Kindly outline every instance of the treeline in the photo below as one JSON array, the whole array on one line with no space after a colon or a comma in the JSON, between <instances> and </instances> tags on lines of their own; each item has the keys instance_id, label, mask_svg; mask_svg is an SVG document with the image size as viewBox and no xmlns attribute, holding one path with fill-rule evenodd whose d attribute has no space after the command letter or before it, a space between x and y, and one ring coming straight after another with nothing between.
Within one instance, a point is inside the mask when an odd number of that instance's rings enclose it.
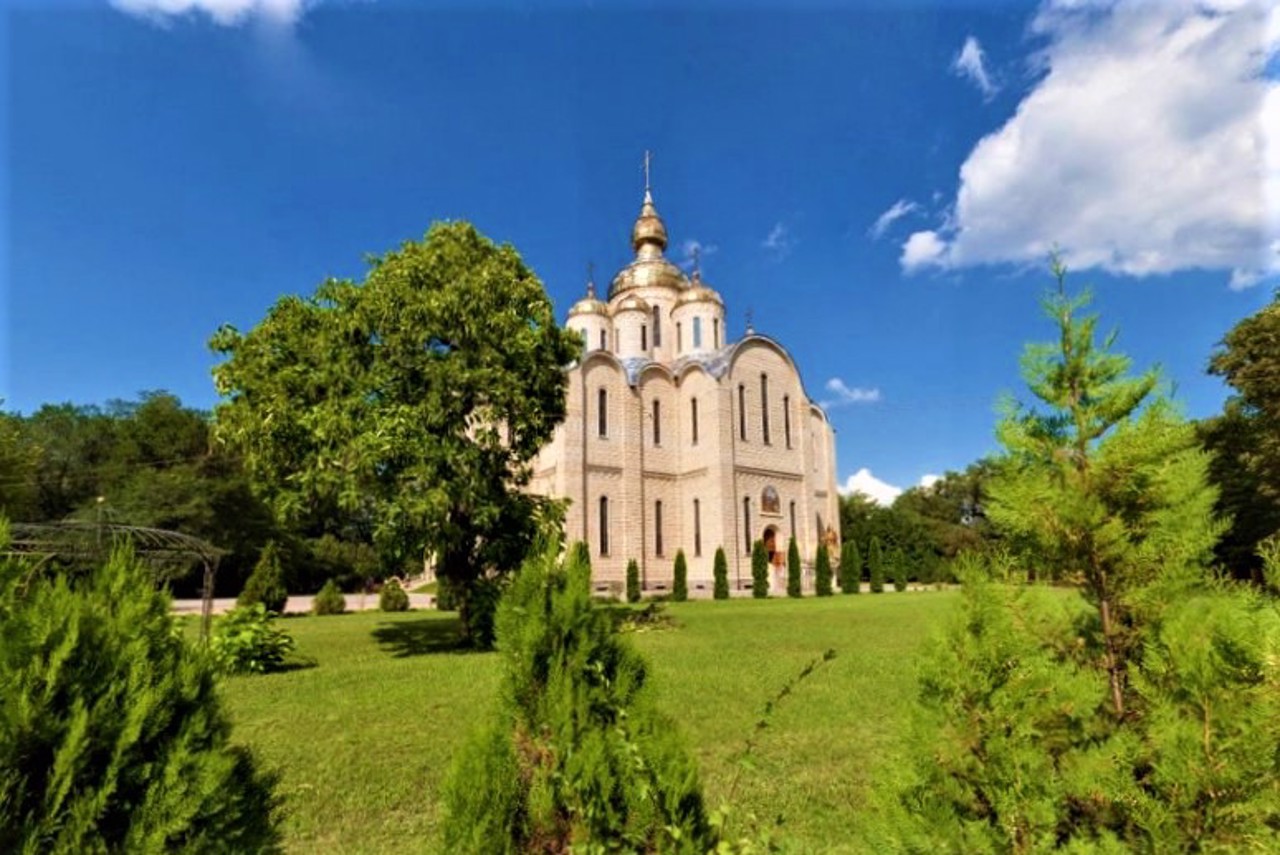
<instances>
[{"instance_id":1,"label":"treeline","mask_svg":"<svg viewBox=\"0 0 1280 855\"><path fill-rule=\"evenodd\" d=\"M164 391L143 392L136 401L112 401L103 406L46 404L32 414L0 413L0 513L15 523L44 523L75 520L170 529L203 539L226 551L218 566L217 595L236 595L266 545L277 542L286 582L291 592L315 592L329 579L350 590L368 579L389 575L359 520L334 508L316 508L300 526L287 528L278 524L267 506L253 492L240 460L211 438L212 420L208 412L184 406L179 398ZM194 571L174 584L177 595L196 595L201 577Z\"/></svg>"}]
</instances>

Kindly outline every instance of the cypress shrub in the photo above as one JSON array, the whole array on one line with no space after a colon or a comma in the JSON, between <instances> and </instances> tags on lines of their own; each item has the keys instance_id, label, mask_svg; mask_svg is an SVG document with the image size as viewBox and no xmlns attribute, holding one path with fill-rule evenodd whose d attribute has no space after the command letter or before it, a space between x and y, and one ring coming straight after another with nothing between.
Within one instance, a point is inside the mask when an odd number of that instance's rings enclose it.
<instances>
[{"instance_id":1,"label":"cypress shrub","mask_svg":"<svg viewBox=\"0 0 1280 855\"><path fill-rule=\"evenodd\" d=\"M672 601L681 602L688 600L687 575L687 561L682 549L677 551L674 564L674 573L672 593Z\"/></svg>"},{"instance_id":2,"label":"cypress shrub","mask_svg":"<svg viewBox=\"0 0 1280 855\"><path fill-rule=\"evenodd\" d=\"M867 562L870 592L875 593L880 593L884 592L885 572L882 549L878 537L873 537L870 543L868 558Z\"/></svg>"},{"instance_id":3,"label":"cypress shrub","mask_svg":"<svg viewBox=\"0 0 1280 855\"><path fill-rule=\"evenodd\" d=\"M632 603L639 602L642 596L638 563L635 559L629 559L626 569L626 597L628 602Z\"/></svg>"},{"instance_id":4,"label":"cypress shrub","mask_svg":"<svg viewBox=\"0 0 1280 855\"><path fill-rule=\"evenodd\" d=\"M379 594L379 609L385 612L402 612L410 609L410 601L408 595L396 579L388 579L383 584Z\"/></svg>"},{"instance_id":5,"label":"cypress shrub","mask_svg":"<svg viewBox=\"0 0 1280 855\"><path fill-rule=\"evenodd\" d=\"M279 548L275 541L270 541L264 547L252 573L247 580L237 600L237 606L248 607L256 603L262 603L268 612L283 613L288 595L284 582Z\"/></svg>"},{"instance_id":6,"label":"cypress shrub","mask_svg":"<svg viewBox=\"0 0 1280 855\"><path fill-rule=\"evenodd\" d=\"M900 549L896 548L892 550L893 574L893 583L895 591L900 592L906 591L908 586L909 565L907 555Z\"/></svg>"},{"instance_id":7,"label":"cypress shrub","mask_svg":"<svg viewBox=\"0 0 1280 855\"><path fill-rule=\"evenodd\" d=\"M650 692L645 661L616 630L608 609L598 608L590 598L589 570L571 553L561 566L554 543L536 548L512 582L498 610L497 637L504 668L497 713L460 751L444 785L443 851L465 855L548 852L710 852L717 844L701 795L696 766L679 741L674 723L657 712Z\"/></svg>"},{"instance_id":8,"label":"cypress shrub","mask_svg":"<svg viewBox=\"0 0 1280 855\"><path fill-rule=\"evenodd\" d=\"M798 598L802 596L802 570L799 552L796 540L793 535L789 540L787 563L788 567L787 596L793 598Z\"/></svg>"},{"instance_id":9,"label":"cypress shrub","mask_svg":"<svg viewBox=\"0 0 1280 855\"><path fill-rule=\"evenodd\" d=\"M231 723L219 702L214 661L187 642L170 617L168 596L155 588L151 573L122 545L100 566L77 576L47 573L18 558L0 558L0 851L16 853L259 853L280 851L274 778L259 771L250 750L231 744ZM0 520L0 550L9 544L8 526Z\"/></svg>"},{"instance_id":10,"label":"cypress shrub","mask_svg":"<svg viewBox=\"0 0 1280 855\"><path fill-rule=\"evenodd\" d=\"M832 572L827 545L820 542L815 559L815 592L818 597L833 595L832 584Z\"/></svg>"},{"instance_id":11,"label":"cypress shrub","mask_svg":"<svg viewBox=\"0 0 1280 855\"><path fill-rule=\"evenodd\" d=\"M839 572L839 581L842 592L846 594L856 594L860 592L862 572L862 561L861 554L856 542L851 539L842 543Z\"/></svg>"},{"instance_id":12,"label":"cypress shrub","mask_svg":"<svg viewBox=\"0 0 1280 855\"><path fill-rule=\"evenodd\" d=\"M767 598L769 594L769 570L768 557L762 541L758 539L753 545L751 559L752 581L752 598Z\"/></svg>"},{"instance_id":13,"label":"cypress shrub","mask_svg":"<svg viewBox=\"0 0 1280 855\"><path fill-rule=\"evenodd\" d=\"M714 598L720 600L729 598L729 587L727 571L727 560L722 546L718 547L715 554L713 567L714 579Z\"/></svg>"},{"instance_id":14,"label":"cypress shrub","mask_svg":"<svg viewBox=\"0 0 1280 855\"><path fill-rule=\"evenodd\" d=\"M333 580L329 579L313 599L312 610L315 615L331 615L342 614L345 610L345 599Z\"/></svg>"}]
</instances>

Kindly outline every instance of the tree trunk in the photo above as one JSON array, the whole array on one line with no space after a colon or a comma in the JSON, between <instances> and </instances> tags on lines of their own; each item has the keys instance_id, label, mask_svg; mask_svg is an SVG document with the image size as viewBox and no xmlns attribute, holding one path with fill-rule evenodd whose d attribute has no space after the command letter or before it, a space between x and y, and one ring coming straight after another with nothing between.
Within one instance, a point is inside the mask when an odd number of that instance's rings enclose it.
<instances>
[{"instance_id":1,"label":"tree trunk","mask_svg":"<svg viewBox=\"0 0 1280 855\"><path fill-rule=\"evenodd\" d=\"M1113 622L1111 614L1109 598L1105 595L1099 599L1099 603L1106 655L1106 665L1108 672L1114 712L1117 718L1122 718L1124 714L1124 703L1122 687L1122 667L1118 659L1113 633Z\"/></svg>"}]
</instances>

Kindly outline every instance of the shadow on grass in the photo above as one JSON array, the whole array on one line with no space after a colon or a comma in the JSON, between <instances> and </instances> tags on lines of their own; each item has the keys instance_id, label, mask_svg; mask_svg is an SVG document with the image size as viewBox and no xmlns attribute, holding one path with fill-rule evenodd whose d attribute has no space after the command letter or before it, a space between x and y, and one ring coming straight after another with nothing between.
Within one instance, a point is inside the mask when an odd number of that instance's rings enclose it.
<instances>
[{"instance_id":1,"label":"shadow on grass","mask_svg":"<svg viewBox=\"0 0 1280 855\"><path fill-rule=\"evenodd\" d=\"M473 648L463 645L459 639L460 623L458 617L425 619L381 624L371 631L375 641L385 650L397 658L442 653L464 653L475 652Z\"/></svg>"}]
</instances>

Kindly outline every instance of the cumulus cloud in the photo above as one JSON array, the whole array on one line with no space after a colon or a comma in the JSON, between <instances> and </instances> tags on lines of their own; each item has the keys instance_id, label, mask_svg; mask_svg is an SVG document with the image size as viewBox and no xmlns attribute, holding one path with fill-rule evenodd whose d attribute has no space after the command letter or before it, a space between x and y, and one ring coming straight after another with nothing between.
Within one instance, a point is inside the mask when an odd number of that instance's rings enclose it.
<instances>
[{"instance_id":1,"label":"cumulus cloud","mask_svg":"<svg viewBox=\"0 0 1280 855\"><path fill-rule=\"evenodd\" d=\"M879 479L874 476L868 468L863 467L847 479L839 489L841 495L861 494L882 506L889 506L904 490Z\"/></svg>"},{"instance_id":2,"label":"cumulus cloud","mask_svg":"<svg viewBox=\"0 0 1280 855\"><path fill-rule=\"evenodd\" d=\"M941 480L941 476L934 474L926 474L921 477L919 484L920 487L927 489L933 486Z\"/></svg>"},{"instance_id":3,"label":"cumulus cloud","mask_svg":"<svg viewBox=\"0 0 1280 855\"><path fill-rule=\"evenodd\" d=\"M888 209L879 216L869 230L868 233L872 239L880 239L890 226L899 219L919 210L920 206L916 202L905 199L899 199Z\"/></svg>"},{"instance_id":4,"label":"cumulus cloud","mask_svg":"<svg viewBox=\"0 0 1280 855\"><path fill-rule=\"evenodd\" d=\"M968 79L976 85L982 93L985 99L990 99L997 92L998 88L993 81L986 67L985 54L978 40L972 36L968 36L965 41L960 51L954 59L951 68L957 75Z\"/></svg>"},{"instance_id":5,"label":"cumulus cloud","mask_svg":"<svg viewBox=\"0 0 1280 855\"><path fill-rule=\"evenodd\" d=\"M830 378L825 385L826 390L833 393L834 397L820 402L820 406L826 409L852 404L875 403L881 400L881 391L877 388L848 387L841 378Z\"/></svg>"},{"instance_id":6,"label":"cumulus cloud","mask_svg":"<svg viewBox=\"0 0 1280 855\"><path fill-rule=\"evenodd\" d=\"M205 13L218 24L229 26L237 25L252 17L258 16L273 23L291 25L299 19L310 0L110 0L112 5L124 12L155 20L160 20L195 13Z\"/></svg>"},{"instance_id":7,"label":"cumulus cloud","mask_svg":"<svg viewBox=\"0 0 1280 855\"><path fill-rule=\"evenodd\" d=\"M992 263L1041 263L1056 244L1070 267L1141 276L1191 269L1231 271L1232 287L1246 287L1280 271L1280 82L1264 73L1280 46L1280 9L1265 0L1090 0L1050 0L1037 14L1032 29L1048 43L1035 59L1041 75L1012 118L977 144L960 169L960 185L948 222L934 230L917 231L903 244L900 262L906 273L928 267L945 269Z\"/></svg>"},{"instance_id":8,"label":"cumulus cloud","mask_svg":"<svg viewBox=\"0 0 1280 855\"><path fill-rule=\"evenodd\" d=\"M785 224L779 220L774 226L761 244L762 248L772 253L779 260L789 254L794 245L794 240Z\"/></svg>"}]
</instances>

